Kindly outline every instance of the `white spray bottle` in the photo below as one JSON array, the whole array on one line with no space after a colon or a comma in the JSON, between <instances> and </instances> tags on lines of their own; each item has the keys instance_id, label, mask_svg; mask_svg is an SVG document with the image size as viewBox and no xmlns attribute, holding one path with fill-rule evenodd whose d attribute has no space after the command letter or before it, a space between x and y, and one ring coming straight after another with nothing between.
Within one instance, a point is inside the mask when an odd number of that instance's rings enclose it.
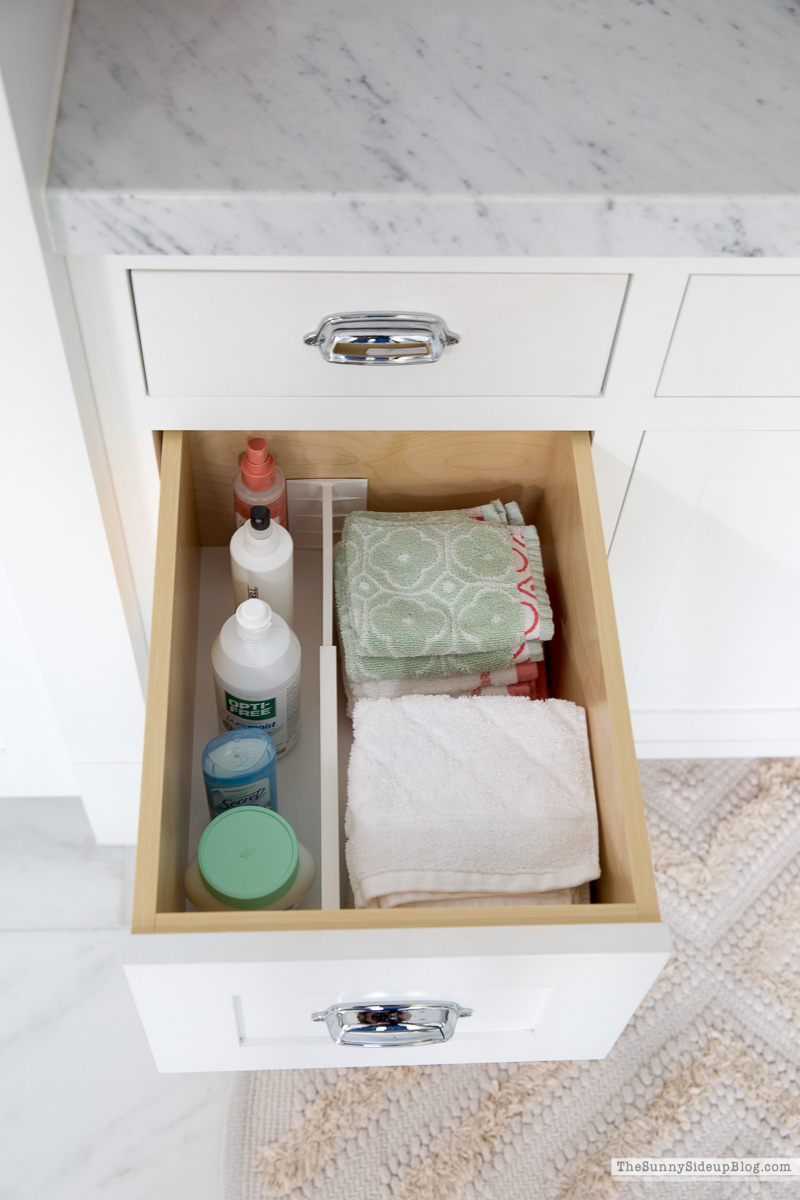
<instances>
[{"instance_id":1,"label":"white spray bottle","mask_svg":"<svg viewBox=\"0 0 800 1200\"><path fill-rule=\"evenodd\" d=\"M271 520L270 508L263 506L253 506L249 520L236 531L230 540L230 551L234 598L236 606L248 599L262 599L293 628L293 540L285 527Z\"/></svg>"}]
</instances>

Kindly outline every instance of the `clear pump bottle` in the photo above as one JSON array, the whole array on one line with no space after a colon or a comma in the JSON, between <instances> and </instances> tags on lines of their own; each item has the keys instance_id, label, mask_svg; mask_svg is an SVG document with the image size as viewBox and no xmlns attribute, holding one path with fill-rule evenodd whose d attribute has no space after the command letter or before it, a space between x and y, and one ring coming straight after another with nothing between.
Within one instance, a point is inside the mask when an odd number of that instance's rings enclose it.
<instances>
[{"instance_id":1,"label":"clear pump bottle","mask_svg":"<svg viewBox=\"0 0 800 1200\"><path fill-rule=\"evenodd\" d=\"M237 529L248 520L253 505L269 506L273 521L285 527L287 523L285 488L285 477L268 451L267 441L259 436L248 440L246 451L241 460L240 468L234 479L234 504Z\"/></svg>"}]
</instances>

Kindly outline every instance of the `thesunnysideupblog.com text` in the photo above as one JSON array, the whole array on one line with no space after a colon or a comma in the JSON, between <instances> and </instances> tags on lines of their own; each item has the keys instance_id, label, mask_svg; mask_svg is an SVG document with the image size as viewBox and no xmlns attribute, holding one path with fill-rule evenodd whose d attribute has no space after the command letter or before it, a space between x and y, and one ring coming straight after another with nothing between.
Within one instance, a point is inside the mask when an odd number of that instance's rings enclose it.
<instances>
[{"instance_id":1,"label":"thesunnysideupblog.com text","mask_svg":"<svg viewBox=\"0 0 800 1200\"><path fill-rule=\"evenodd\" d=\"M785 1178L800 1174L800 1159L740 1158L616 1158L611 1160L611 1175L616 1178L693 1177L738 1179L747 1176L765 1178Z\"/></svg>"}]
</instances>

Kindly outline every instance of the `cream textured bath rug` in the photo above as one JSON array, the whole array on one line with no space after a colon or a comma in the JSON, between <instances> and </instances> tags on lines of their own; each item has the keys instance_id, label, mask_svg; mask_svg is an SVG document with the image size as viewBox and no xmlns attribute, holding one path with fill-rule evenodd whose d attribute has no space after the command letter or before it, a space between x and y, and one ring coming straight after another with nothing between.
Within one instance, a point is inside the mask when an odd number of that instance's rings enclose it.
<instances>
[{"instance_id":1,"label":"cream textured bath rug","mask_svg":"<svg viewBox=\"0 0 800 1200\"><path fill-rule=\"evenodd\" d=\"M262 1200L266 1197L317 1200L626 1200L652 1197L689 1200L800 1196L800 1180L718 1180L616 1181L608 1174L611 1156L799 1157L800 1153L800 759L640 763L663 919L671 927L676 954L605 1061L586 1062L252 1073L234 1077L225 1143L224 1200Z\"/></svg>"}]
</instances>

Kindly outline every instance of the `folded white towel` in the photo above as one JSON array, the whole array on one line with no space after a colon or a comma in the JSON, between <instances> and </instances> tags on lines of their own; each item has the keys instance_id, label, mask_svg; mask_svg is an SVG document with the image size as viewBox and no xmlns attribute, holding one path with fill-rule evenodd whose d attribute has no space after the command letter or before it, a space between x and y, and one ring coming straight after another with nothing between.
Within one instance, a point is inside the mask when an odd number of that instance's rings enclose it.
<instances>
[{"instance_id":1,"label":"folded white towel","mask_svg":"<svg viewBox=\"0 0 800 1200\"><path fill-rule=\"evenodd\" d=\"M408 696L399 698L358 700L353 712L354 742L350 759L345 823L347 863L357 908L469 896L519 896L574 887L599 876L597 819L584 710L568 701L501 697Z\"/></svg>"},{"instance_id":2,"label":"folded white towel","mask_svg":"<svg viewBox=\"0 0 800 1200\"><path fill-rule=\"evenodd\" d=\"M392 897L394 902L393 906L415 907L492 907L534 905L547 906L581 904L591 904L590 884L586 883L577 887L517 895L477 894L465 894L431 898L418 893L407 893L412 899L396 894ZM389 907L380 898L366 907Z\"/></svg>"}]
</instances>

